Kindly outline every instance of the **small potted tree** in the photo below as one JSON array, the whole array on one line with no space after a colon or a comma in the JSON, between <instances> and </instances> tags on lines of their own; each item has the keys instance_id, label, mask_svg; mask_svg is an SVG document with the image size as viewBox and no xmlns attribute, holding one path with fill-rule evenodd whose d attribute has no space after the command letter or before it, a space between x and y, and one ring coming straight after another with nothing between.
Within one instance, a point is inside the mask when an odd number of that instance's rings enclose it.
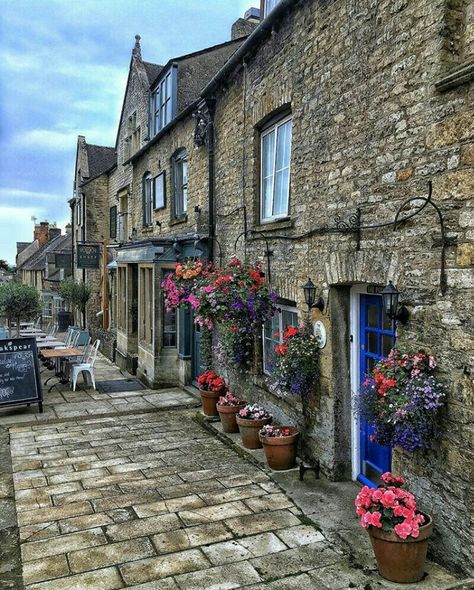
<instances>
[{"instance_id":1,"label":"small potted tree","mask_svg":"<svg viewBox=\"0 0 474 590\"><path fill-rule=\"evenodd\" d=\"M290 426L283 426L265 425L260 431L260 440L263 446L267 462L270 468L276 470L285 470L293 468L296 463L296 458L299 433L297 428Z\"/></svg>"},{"instance_id":2,"label":"small potted tree","mask_svg":"<svg viewBox=\"0 0 474 590\"><path fill-rule=\"evenodd\" d=\"M433 526L431 517L417 510L415 496L402 488L405 482L404 477L396 477L387 472L381 476L383 484L377 488L371 488L364 486L357 496L355 502L357 514L360 518L360 525L368 530L380 574L385 578L391 581L401 583L415 583L423 578L428 543L428 539L432 532Z\"/></svg>"},{"instance_id":3,"label":"small potted tree","mask_svg":"<svg viewBox=\"0 0 474 590\"><path fill-rule=\"evenodd\" d=\"M74 305L74 297L75 283L72 278L67 278L60 283L58 290L61 297L65 303L65 310L62 310L57 313L58 330L61 332L65 332L69 326L73 324L72 310Z\"/></svg>"},{"instance_id":4,"label":"small potted tree","mask_svg":"<svg viewBox=\"0 0 474 590\"><path fill-rule=\"evenodd\" d=\"M254 449L261 448L262 446L259 436L259 432L262 427L272 421L272 417L270 413L261 406L255 404L251 405L249 404L240 410L236 417L236 421L240 431L243 445L245 448Z\"/></svg>"},{"instance_id":5,"label":"small potted tree","mask_svg":"<svg viewBox=\"0 0 474 590\"><path fill-rule=\"evenodd\" d=\"M20 322L32 320L41 313L40 298L38 291L33 287L13 281L0 285L0 314L7 318L10 335L12 331L11 328L12 321L16 322L16 336L20 337Z\"/></svg>"},{"instance_id":6,"label":"small potted tree","mask_svg":"<svg viewBox=\"0 0 474 590\"><path fill-rule=\"evenodd\" d=\"M240 431L236 421L236 414L246 405L245 401L235 396L228 391L225 396L221 396L217 404L217 411L218 411L224 432L229 433L235 433Z\"/></svg>"}]
</instances>

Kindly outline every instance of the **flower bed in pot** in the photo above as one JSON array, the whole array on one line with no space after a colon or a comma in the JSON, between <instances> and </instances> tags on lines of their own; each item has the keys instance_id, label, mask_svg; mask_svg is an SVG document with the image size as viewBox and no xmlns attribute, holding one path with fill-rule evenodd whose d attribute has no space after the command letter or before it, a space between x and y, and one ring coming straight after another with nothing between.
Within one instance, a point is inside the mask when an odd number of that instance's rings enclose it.
<instances>
[{"instance_id":1,"label":"flower bed in pot","mask_svg":"<svg viewBox=\"0 0 474 590\"><path fill-rule=\"evenodd\" d=\"M226 394L227 388L225 381L212 371L206 371L199 376L198 381L200 392L203 413L207 416L218 416L217 407L217 403L220 397Z\"/></svg>"},{"instance_id":2,"label":"flower bed in pot","mask_svg":"<svg viewBox=\"0 0 474 590\"><path fill-rule=\"evenodd\" d=\"M280 426L266 425L260 431L260 440L263 446L267 462L270 468L277 470L285 470L293 468L296 464L296 457L299 432L297 428L290 426Z\"/></svg>"},{"instance_id":3,"label":"flower bed in pot","mask_svg":"<svg viewBox=\"0 0 474 590\"><path fill-rule=\"evenodd\" d=\"M220 396L217 406L217 411L218 411L224 432L229 433L236 433L240 431L236 421L236 414L248 403L229 392L228 391L225 396Z\"/></svg>"},{"instance_id":4,"label":"flower bed in pot","mask_svg":"<svg viewBox=\"0 0 474 590\"><path fill-rule=\"evenodd\" d=\"M236 417L236 421L240 431L243 445L245 448L254 449L261 448L262 444L259 437L259 431L264 425L269 424L272 420L272 415L259 405L254 404L252 405L247 405L239 411Z\"/></svg>"},{"instance_id":5,"label":"flower bed in pot","mask_svg":"<svg viewBox=\"0 0 474 590\"><path fill-rule=\"evenodd\" d=\"M400 488L406 481L401 477L395 477L389 473L385 473L381 477L384 484L377 488L371 488L364 486L357 496L355 502L357 515L361 517L360 523L362 527L367 528L379 570L381 576L391 581L401 583L412 583L420 581L423 577L429 536L431 535L433 526L431 517L417 510L414 496L409 492Z\"/></svg>"}]
</instances>

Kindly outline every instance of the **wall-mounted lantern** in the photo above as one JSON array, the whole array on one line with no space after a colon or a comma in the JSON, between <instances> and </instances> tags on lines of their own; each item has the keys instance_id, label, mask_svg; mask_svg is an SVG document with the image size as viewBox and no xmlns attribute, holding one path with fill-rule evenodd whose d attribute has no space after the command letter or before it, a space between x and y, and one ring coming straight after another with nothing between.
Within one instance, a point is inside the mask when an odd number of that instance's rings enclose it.
<instances>
[{"instance_id":1,"label":"wall-mounted lantern","mask_svg":"<svg viewBox=\"0 0 474 590\"><path fill-rule=\"evenodd\" d=\"M309 277L308 280L302 287L304 292L305 302L308 307L308 316L311 309L316 308L322 312L324 309L324 299L320 296L316 301L316 287Z\"/></svg>"},{"instance_id":2,"label":"wall-mounted lantern","mask_svg":"<svg viewBox=\"0 0 474 590\"><path fill-rule=\"evenodd\" d=\"M381 293L383 300L383 304L386 315L393 320L397 320L404 324L408 321L409 315L408 309L403 305L399 307L399 297L400 293L390 280L389 284L383 289Z\"/></svg>"}]
</instances>

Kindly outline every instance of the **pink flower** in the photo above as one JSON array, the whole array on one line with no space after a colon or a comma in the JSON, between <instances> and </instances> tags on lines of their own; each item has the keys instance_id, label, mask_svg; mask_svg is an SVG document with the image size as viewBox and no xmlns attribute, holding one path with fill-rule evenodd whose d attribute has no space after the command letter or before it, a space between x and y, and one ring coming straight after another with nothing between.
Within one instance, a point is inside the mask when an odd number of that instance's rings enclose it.
<instances>
[{"instance_id":1,"label":"pink flower","mask_svg":"<svg viewBox=\"0 0 474 590\"><path fill-rule=\"evenodd\" d=\"M386 508L390 508L394 506L396 501L396 498L394 493L390 490L386 490L381 499L381 504Z\"/></svg>"},{"instance_id":2,"label":"pink flower","mask_svg":"<svg viewBox=\"0 0 474 590\"><path fill-rule=\"evenodd\" d=\"M400 538L405 539L410 535L412 529L411 525L405 522L398 524L395 525L394 530L395 532Z\"/></svg>"},{"instance_id":3,"label":"pink flower","mask_svg":"<svg viewBox=\"0 0 474 590\"><path fill-rule=\"evenodd\" d=\"M380 489L375 489L372 494L372 498L373 500L379 502L383 495L383 491Z\"/></svg>"},{"instance_id":4,"label":"pink flower","mask_svg":"<svg viewBox=\"0 0 474 590\"><path fill-rule=\"evenodd\" d=\"M197 309L200 305L200 303L196 296L192 294L191 293L188 297L188 300L194 309Z\"/></svg>"}]
</instances>

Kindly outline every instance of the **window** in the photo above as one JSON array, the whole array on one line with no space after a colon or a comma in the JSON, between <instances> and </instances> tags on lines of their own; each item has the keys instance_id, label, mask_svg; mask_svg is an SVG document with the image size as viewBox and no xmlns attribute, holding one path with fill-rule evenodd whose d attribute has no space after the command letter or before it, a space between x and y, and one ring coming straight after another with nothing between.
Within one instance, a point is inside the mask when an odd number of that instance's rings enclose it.
<instances>
[{"instance_id":1,"label":"window","mask_svg":"<svg viewBox=\"0 0 474 590\"><path fill-rule=\"evenodd\" d=\"M266 17L273 9L279 2L281 0L264 0L264 17Z\"/></svg>"},{"instance_id":2,"label":"window","mask_svg":"<svg viewBox=\"0 0 474 590\"><path fill-rule=\"evenodd\" d=\"M157 133L171 122L175 114L175 104L176 68L172 67L161 80L151 96L151 106L152 124L153 134Z\"/></svg>"},{"instance_id":3,"label":"window","mask_svg":"<svg viewBox=\"0 0 474 590\"><path fill-rule=\"evenodd\" d=\"M166 189L165 172L163 172L154 178L153 195L153 209L159 209L166 207Z\"/></svg>"},{"instance_id":4,"label":"window","mask_svg":"<svg viewBox=\"0 0 474 590\"><path fill-rule=\"evenodd\" d=\"M263 330L263 367L266 374L271 374L275 359L275 347L283 342L283 332L290 326L298 326L298 316L296 308L282 305L278 305L278 310L272 318L265 322Z\"/></svg>"},{"instance_id":5,"label":"window","mask_svg":"<svg viewBox=\"0 0 474 590\"><path fill-rule=\"evenodd\" d=\"M152 308L153 294L153 269L150 267L142 267L140 270L140 298L139 315L140 337L141 341L151 345L152 344L153 322L153 312Z\"/></svg>"},{"instance_id":6,"label":"window","mask_svg":"<svg viewBox=\"0 0 474 590\"><path fill-rule=\"evenodd\" d=\"M188 168L187 153L184 149L177 152L175 156L172 159L173 183L173 211L174 217L178 218L184 216L187 211Z\"/></svg>"},{"instance_id":7,"label":"window","mask_svg":"<svg viewBox=\"0 0 474 590\"><path fill-rule=\"evenodd\" d=\"M290 117L279 121L263 131L261 135L261 221L266 222L288 216L290 176L290 167L292 122Z\"/></svg>"},{"instance_id":8,"label":"window","mask_svg":"<svg viewBox=\"0 0 474 590\"><path fill-rule=\"evenodd\" d=\"M167 312L164 302L164 292L162 292L162 319L163 317L162 326L162 348L177 348L177 322L176 309L174 308ZM167 269L163 271L163 280L171 271Z\"/></svg>"},{"instance_id":9,"label":"window","mask_svg":"<svg viewBox=\"0 0 474 590\"><path fill-rule=\"evenodd\" d=\"M114 206L110 208L109 217L109 237L112 239L116 239L117 235L117 206Z\"/></svg>"},{"instance_id":10,"label":"window","mask_svg":"<svg viewBox=\"0 0 474 590\"><path fill-rule=\"evenodd\" d=\"M117 319L118 327L122 332L126 332L127 316L127 267L118 267L118 280L117 293L119 305L118 306L118 315Z\"/></svg>"},{"instance_id":11,"label":"window","mask_svg":"<svg viewBox=\"0 0 474 590\"><path fill-rule=\"evenodd\" d=\"M143 225L148 226L152 224L152 218L153 196L153 179L151 173L147 173L143 176L142 187L142 192L143 214Z\"/></svg>"}]
</instances>

